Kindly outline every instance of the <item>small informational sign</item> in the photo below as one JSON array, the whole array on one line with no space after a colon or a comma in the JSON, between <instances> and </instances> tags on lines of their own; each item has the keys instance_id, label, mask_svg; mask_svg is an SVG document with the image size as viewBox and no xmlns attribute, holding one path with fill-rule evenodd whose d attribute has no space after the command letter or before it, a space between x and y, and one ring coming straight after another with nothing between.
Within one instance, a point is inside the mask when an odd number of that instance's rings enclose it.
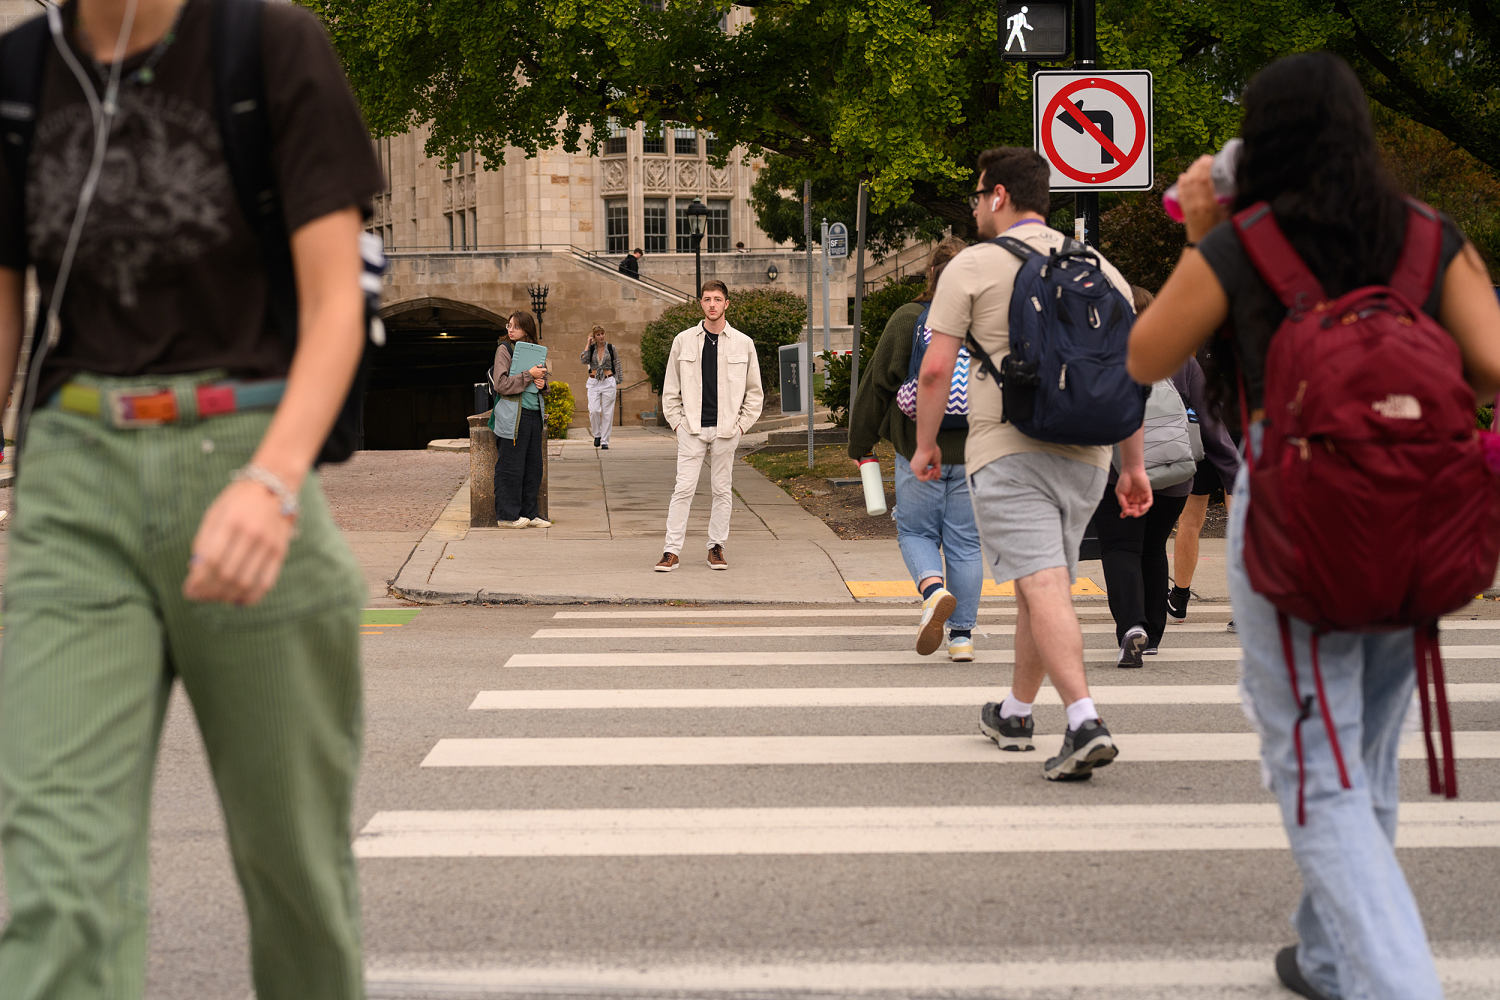
<instances>
[{"instance_id":1,"label":"small informational sign","mask_svg":"<svg viewBox=\"0 0 1500 1000\"><path fill-rule=\"evenodd\" d=\"M803 341L796 344L779 346L779 353L781 409L783 414L801 414L806 412L805 392L803 374L807 369L807 343Z\"/></svg>"},{"instance_id":2,"label":"small informational sign","mask_svg":"<svg viewBox=\"0 0 1500 1000\"><path fill-rule=\"evenodd\" d=\"M848 234L847 227L842 222L836 222L829 226L827 248L828 256L832 258L846 258L848 254Z\"/></svg>"},{"instance_id":3,"label":"small informational sign","mask_svg":"<svg viewBox=\"0 0 1500 1000\"><path fill-rule=\"evenodd\" d=\"M1152 120L1152 74L1148 71L1116 71L1100 73L1042 71L1033 76L1034 126L1034 147L1051 165L1050 189L1056 191L1149 190L1154 184Z\"/></svg>"},{"instance_id":4,"label":"small informational sign","mask_svg":"<svg viewBox=\"0 0 1500 1000\"><path fill-rule=\"evenodd\" d=\"M999 31L998 36L1002 59L1014 61L1047 61L1064 59L1068 56L1071 46L1071 20L1072 2L1042 2L1029 0L1023 3L999 2Z\"/></svg>"}]
</instances>

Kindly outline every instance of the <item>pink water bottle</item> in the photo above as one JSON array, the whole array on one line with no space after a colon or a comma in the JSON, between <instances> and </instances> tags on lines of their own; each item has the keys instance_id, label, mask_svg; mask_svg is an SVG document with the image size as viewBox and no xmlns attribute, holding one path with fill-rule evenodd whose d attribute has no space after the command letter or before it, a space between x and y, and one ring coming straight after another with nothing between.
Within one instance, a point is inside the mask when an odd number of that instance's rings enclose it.
<instances>
[{"instance_id":1,"label":"pink water bottle","mask_svg":"<svg viewBox=\"0 0 1500 1000\"><path fill-rule=\"evenodd\" d=\"M1235 173L1242 146L1241 138L1235 138L1228 141L1222 149L1214 156L1211 172L1212 181L1217 201L1222 205L1228 205L1236 194ZM1164 210L1169 217L1180 223L1184 221L1184 214L1178 196L1178 186L1174 182L1164 194L1162 200Z\"/></svg>"}]
</instances>

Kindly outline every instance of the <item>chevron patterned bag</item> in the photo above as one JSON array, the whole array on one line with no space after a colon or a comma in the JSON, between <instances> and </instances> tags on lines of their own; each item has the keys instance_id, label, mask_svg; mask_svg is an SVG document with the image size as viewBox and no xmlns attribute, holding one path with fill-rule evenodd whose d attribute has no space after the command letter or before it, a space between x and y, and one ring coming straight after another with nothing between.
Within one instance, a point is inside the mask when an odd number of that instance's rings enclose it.
<instances>
[{"instance_id":1,"label":"chevron patterned bag","mask_svg":"<svg viewBox=\"0 0 1500 1000\"><path fill-rule=\"evenodd\" d=\"M941 430L966 430L968 426L968 390L970 355L966 347L961 346L951 379L944 417L940 426ZM912 346L907 378L898 389L896 399L898 408L910 419L916 420L917 375L933 332L925 325L929 310L925 309L914 325Z\"/></svg>"}]
</instances>

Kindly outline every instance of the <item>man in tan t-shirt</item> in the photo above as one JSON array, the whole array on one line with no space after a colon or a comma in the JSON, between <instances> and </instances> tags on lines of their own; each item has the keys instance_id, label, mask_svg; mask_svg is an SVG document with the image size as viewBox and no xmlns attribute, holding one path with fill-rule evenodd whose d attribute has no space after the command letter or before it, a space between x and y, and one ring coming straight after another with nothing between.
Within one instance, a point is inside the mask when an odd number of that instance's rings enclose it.
<instances>
[{"instance_id":1,"label":"man in tan t-shirt","mask_svg":"<svg viewBox=\"0 0 1500 1000\"><path fill-rule=\"evenodd\" d=\"M1012 692L1002 702L982 706L980 729L1004 750L1032 751L1032 705L1044 676L1050 679L1067 707L1068 725L1061 752L1045 762L1044 774L1050 780L1082 780L1119 753L1094 707L1084 675L1082 635L1070 596L1082 534L1106 487L1110 447L1062 445L1033 439L1002 419L1002 396L991 380L976 377L969 391L969 429L965 459L978 526L996 580L1015 580L1017 604ZM969 332L998 364L1009 351L1008 321L1014 281L1023 264L1017 256L995 243L980 243L959 253L947 267L928 316L934 335L920 371L917 410L917 443L910 465L919 479L935 478L943 459L935 441L958 348ZM970 198L980 235L989 240L1006 233L1045 253L1062 248L1068 239L1044 223L1049 203L1049 166L1031 149L1001 147L981 154L977 189ZM1151 493L1143 462L1141 433L1121 443L1123 467L1116 490L1123 512L1137 517L1150 507ZM1103 273L1130 302L1129 284L1101 255Z\"/></svg>"}]
</instances>

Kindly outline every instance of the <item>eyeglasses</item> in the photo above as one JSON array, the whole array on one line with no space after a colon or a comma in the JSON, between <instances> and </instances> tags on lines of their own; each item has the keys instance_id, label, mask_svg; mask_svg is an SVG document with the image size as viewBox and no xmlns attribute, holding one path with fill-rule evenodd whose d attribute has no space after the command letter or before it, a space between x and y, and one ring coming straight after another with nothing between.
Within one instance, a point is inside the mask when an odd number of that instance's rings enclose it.
<instances>
[{"instance_id":1,"label":"eyeglasses","mask_svg":"<svg viewBox=\"0 0 1500 1000\"><path fill-rule=\"evenodd\" d=\"M987 193L987 189L980 189L970 193L967 200L971 211L977 209L978 204L982 196Z\"/></svg>"}]
</instances>

